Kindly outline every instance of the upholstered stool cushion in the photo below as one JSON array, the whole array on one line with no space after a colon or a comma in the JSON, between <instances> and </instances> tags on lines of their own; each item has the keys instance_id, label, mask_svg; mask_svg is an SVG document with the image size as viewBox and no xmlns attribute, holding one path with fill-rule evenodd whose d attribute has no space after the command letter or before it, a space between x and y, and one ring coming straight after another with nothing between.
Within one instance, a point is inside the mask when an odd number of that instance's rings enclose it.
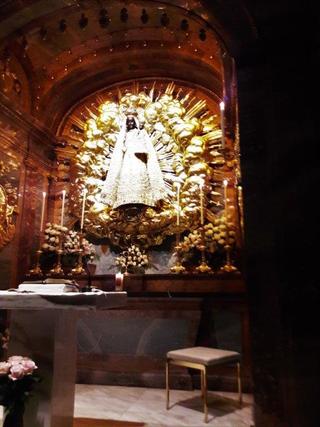
<instances>
[{"instance_id":1,"label":"upholstered stool cushion","mask_svg":"<svg viewBox=\"0 0 320 427\"><path fill-rule=\"evenodd\" d=\"M193 347L189 348L186 348L170 351L167 354L167 359L179 361L184 361L194 363L198 363L206 366L210 366L218 364L238 362L240 361L240 354L237 352L217 349L204 347Z\"/></svg>"}]
</instances>

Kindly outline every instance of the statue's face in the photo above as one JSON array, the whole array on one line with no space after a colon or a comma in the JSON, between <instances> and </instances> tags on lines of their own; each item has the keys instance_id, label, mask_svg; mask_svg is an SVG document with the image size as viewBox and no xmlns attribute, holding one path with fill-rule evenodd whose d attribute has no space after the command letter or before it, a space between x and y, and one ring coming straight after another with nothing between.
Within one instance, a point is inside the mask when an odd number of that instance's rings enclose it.
<instances>
[{"instance_id":1,"label":"statue's face","mask_svg":"<svg viewBox=\"0 0 320 427\"><path fill-rule=\"evenodd\" d=\"M128 116L127 119L126 123L127 127L128 131L129 130L133 129L137 127L136 124L135 120L133 116Z\"/></svg>"}]
</instances>

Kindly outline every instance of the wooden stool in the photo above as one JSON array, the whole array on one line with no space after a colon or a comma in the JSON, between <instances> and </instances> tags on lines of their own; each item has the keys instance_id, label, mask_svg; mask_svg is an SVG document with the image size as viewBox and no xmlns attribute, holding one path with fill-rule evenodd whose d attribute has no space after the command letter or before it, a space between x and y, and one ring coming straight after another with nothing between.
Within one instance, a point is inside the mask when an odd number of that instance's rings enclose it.
<instances>
[{"instance_id":1,"label":"wooden stool","mask_svg":"<svg viewBox=\"0 0 320 427\"><path fill-rule=\"evenodd\" d=\"M238 392L240 405L242 402L242 398L240 364L241 357L238 352L222 350L213 348L201 347L193 347L189 348L185 348L168 352L166 359L166 408L169 409L169 365L177 365L193 369L201 370L201 387L204 404L204 415L205 413L204 422L208 422L207 386L207 369L212 366L222 364L236 364L237 370Z\"/></svg>"}]
</instances>

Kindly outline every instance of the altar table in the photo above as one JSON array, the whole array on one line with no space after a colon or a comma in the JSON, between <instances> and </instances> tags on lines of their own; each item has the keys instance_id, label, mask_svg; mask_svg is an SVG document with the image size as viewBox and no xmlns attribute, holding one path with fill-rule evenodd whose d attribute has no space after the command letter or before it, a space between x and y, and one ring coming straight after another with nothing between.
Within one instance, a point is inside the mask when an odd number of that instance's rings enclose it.
<instances>
[{"instance_id":1,"label":"altar table","mask_svg":"<svg viewBox=\"0 0 320 427\"><path fill-rule=\"evenodd\" d=\"M32 395L26 404L25 419L25 427L72 427L73 423L74 399L75 390L77 353L76 338L77 315L80 311L90 315L90 311L103 310L126 305L127 292L71 293L43 295L31 293L18 293L7 291L0 291L0 309L11 310L10 323L10 330L9 355L20 355L32 358L38 366L37 372L41 378L41 382L35 385Z\"/></svg>"}]
</instances>

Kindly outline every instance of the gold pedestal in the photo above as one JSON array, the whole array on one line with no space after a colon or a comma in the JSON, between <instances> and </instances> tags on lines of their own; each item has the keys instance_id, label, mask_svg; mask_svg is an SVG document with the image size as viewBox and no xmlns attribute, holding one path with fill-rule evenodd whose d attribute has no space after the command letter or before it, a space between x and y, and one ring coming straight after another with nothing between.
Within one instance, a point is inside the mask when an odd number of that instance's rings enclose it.
<instances>
[{"instance_id":1,"label":"gold pedestal","mask_svg":"<svg viewBox=\"0 0 320 427\"><path fill-rule=\"evenodd\" d=\"M224 272L229 273L233 273L240 274L240 273L236 266L233 265L231 261L231 247L230 245L226 245L225 250L226 248L226 264L220 268L220 272L222 273Z\"/></svg>"},{"instance_id":2,"label":"gold pedestal","mask_svg":"<svg viewBox=\"0 0 320 427\"><path fill-rule=\"evenodd\" d=\"M180 260L177 260L174 266L171 267L170 270L172 273L182 273L186 271L186 268L181 264Z\"/></svg>"},{"instance_id":3,"label":"gold pedestal","mask_svg":"<svg viewBox=\"0 0 320 427\"><path fill-rule=\"evenodd\" d=\"M29 270L29 274L31 275L42 276L43 274L42 269L41 271L40 261L40 257L42 253L41 249L40 249L36 251L36 263L35 267Z\"/></svg>"},{"instance_id":4,"label":"gold pedestal","mask_svg":"<svg viewBox=\"0 0 320 427\"><path fill-rule=\"evenodd\" d=\"M206 249L205 240L205 235L204 226L202 226L201 234L202 238L202 243L200 247L199 248L201 252L201 262L199 266L197 267L196 268L196 272L201 273L213 273L212 268L207 264L206 259L205 253Z\"/></svg>"},{"instance_id":5,"label":"gold pedestal","mask_svg":"<svg viewBox=\"0 0 320 427\"><path fill-rule=\"evenodd\" d=\"M78 259L76 267L72 269L72 274L79 275L84 274L86 272L84 268L83 269L83 265L82 254L83 252L80 248L79 252Z\"/></svg>"},{"instance_id":6,"label":"gold pedestal","mask_svg":"<svg viewBox=\"0 0 320 427\"><path fill-rule=\"evenodd\" d=\"M177 258L174 266L171 267L170 270L173 273L182 273L186 271L186 268L182 265L181 261L180 254L179 250L181 249L180 246L180 232L176 233L176 241L175 252L177 256Z\"/></svg>"},{"instance_id":7,"label":"gold pedestal","mask_svg":"<svg viewBox=\"0 0 320 427\"><path fill-rule=\"evenodd\" d=\"M62 249L60 249L57 251L58 257L57 263L54 268L50 270L50 274L59 275L63 275L64 273L64 271L62 267L61 258L63 253Z\"/></svg>"},{"instance_id":8,"label":"gold pedestal","mask_svg":"<svg viewBox=\"0 0 320 427\"><path fill-rule=\"evenodd\" d=\"M211 273L213 272L211 267L207 264L205 256L205 249L201 248L201 263L197 268L196 266L196 271L199 273Z\"/></svg>"}]
</instances>

